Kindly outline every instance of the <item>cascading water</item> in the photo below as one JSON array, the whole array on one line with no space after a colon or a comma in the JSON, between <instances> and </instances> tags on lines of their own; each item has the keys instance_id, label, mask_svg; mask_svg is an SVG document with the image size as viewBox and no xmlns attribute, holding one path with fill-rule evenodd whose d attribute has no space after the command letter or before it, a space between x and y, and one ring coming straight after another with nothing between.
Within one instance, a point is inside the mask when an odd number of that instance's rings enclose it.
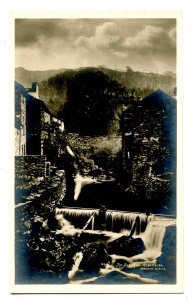
<instances>
[{"instance_id":1,"label":"cascading water","mask_svg":"<svg viewBox=\"0 0 193 300\"><path fill-rule=\"evenodd\" d=\"M149 260L154 260L162 254L162 245L166 230L167 226L174 226L175 224L175 220L173 219L169 219L156 217L158 218L151 222L147 226L146 230L142 236L145 245L146 251L142 254L144 254L144 259Z\"/></svg>"},{"instance_id":2,"label":"cascading water","mask_svg":"<svg viewBox=\"0 0 193 300\"><path fill-rule=\"evenodd\" d=\"M86 185L93 184L93 183L97 183L97 180L92 178L92 177L87 176L85 177L81 176L78 172L75 177L75 186L74 195L74 199L76 202L81 192L82 188Z\"/></svg>"},{"instance_id":3,"label":"cascading water","mask_svg":"<svg viewBox=\"0 0 193 300\"><path fill-rule=\"evenodd\" d=\"M136 232L138 235L144 232L149 222L154 219L154 215L147 215L143 213L139 213L125 212L108 210L105 217L106 219L106 223L105 230L108 231L116 232L120 232L124 230L131 230L132 227L135 222L137 216L139 217L139 221L137 225ZM94 230L98 228L96 224L97 218L99 215L99 209L91 209L69 208L57 208L55 212L57 216L58 215L62 215L65 218L71 222L73 223L76 227L77 223L79 228L83 227L86 222L93 214L95 211L95 215L92 220L90 229Z\"/></svg>"},{"instance_id":4,"label":"cascading water","mask_svg":"<svg viewBox=\"0 0 193 300\"><path fill-rule=\"evenodd\" d=\"M92 219L92 223L88 224L88 229L90 229L94 230L94 228L95 216L99 215L98 214L98 211L93 209L85 209L67 208L56 208L55 213L56 217L57 216L61 215L62 216L69 221L77 228L83 228L86 223L91 216L95 213L95 215Z\"/></svg>"},{"instance_id":5,"label":"cascading water","mask_svg":"<svg viewBox=\"0 0 193 300\"><path fill-rule=\"evenodd\" d=\"M80 279L80 274L77 279L73 279L79 274L79 267L84 253L78 252L75 256L75 263L72 269L69 273L69 283L83 283L95 281L102 277L106 276L110 273L113 272L126 279L143 283L155 284L160 282L153 277L146 277L147 273L141 270L146 266L156 266L157 259L162 253L163 241L166 230L168 226L175 226L175 219L153 215L148 216L142 213L134 213L111 211L106 211L106 221L112 220L112 229L118 221L123 226L119 232L107 231L103 231L103 233L107 238L107 242L115 240L123 236L129 236L137 217L139 220L138 225L133 236L134 239L139 237L143 240L145 247L143 253L130 257L119 255L111 254L112 261L112 265L107 264L104 268L100 270L98 276L84 279ZM64 208L56 210L56 216L70 217L70 215L79 219L83 217L88 220L91 219L90 225L92 229L87 231L90 233L99 233L99 230L94 230L95 226L95 217L99 215L99 210L85 209ZM128 268L124 269L124 271L116 267L115 261L124 261L128 264ZM81 235L81 229L73 231L76 233L79 231ZM63 230L62 234L66 234L65 230Z\"/></svg>"},{"instance_id":6,"label":"cascading water","mask_svg":"<svg viewBox=\"0 0 193 300\"><path fill-rule=\"evenodd\" d=\"M68 283L83 283L95 281L100 277L106 276L112 272L116 272L125 279L128 279L145 283L159 283L159 281L153 278L146 278L143 272L140 271L143 266L156 264L157 259L162 253L162 245L167 226L173 225L175 224L175 220L158 216L126 211L105 210L102 214L100 208L96 209L91 209L76 207L57 208L55 211L56 218L65 218L69 223L64 222L64 226L59 232L65 235L76 235L78 238L85 230L89 234L95 234L96 242L98 238L97 235L102 233L106 238L106 244L108 250L108 244L123 236L136 239L142 239L145 249L142 253L132 256L126 253L125 256L117 254L110 254L112 261L111 265L107 264L103 269L101 269L96 277L73 280L79 273L79 268L85 252L78 251L74 256L74 264L68 275L70 282ZM89 176L83 177L77 172L74 181L74 201L78 200L80 205L81 202L79 198L84 186L93 184L96 186L101 187L101 183ZM124 261L128 264L128 268L126 272L116 267L116 264L119 260ZM130 273L133 268L135 273ZM92 203L94 208L96 203ZM104 202L99 201L100 205ZM90 202L90 193L88 199ZM104 217L101 219L101 214ZM82 206L86 205L84 202ZM102 238L100 234L99 239ZM101 195L104 197L103 192Z\"/></svg>"},{"instance_id":7,"label":"cascading water","mask_svg":"<svg viewBox=\"0 0 193 300\"><path fill-rule=\"evenodd\" d=\"M147 249L150 249L161 250L163 238L165 233L166 227L164 223L160 223L159 221L153 221L148 225L145 233L143 237L145 244Z\"/></svg>"},{"instance_id":8,"label":"cascading water","mask_svg":"<svg viewBox=\"0 0 193 300\"><path fill-rule=\"evenodd\" d=\"M117 260L122 259L131 264L135 264L135 267L140 267L141 265L148 264L155 264L157 259L162 253L163 240L165 235L166 229L169 226L173 226L177 225L175 219L163 218L155 216L148 224L146 229L145 232L141 233L140 236L144 242L145 247L145 251L141 254L129 258L117 255L112 255L113 259Z\"/></svg>"}]
</instances>

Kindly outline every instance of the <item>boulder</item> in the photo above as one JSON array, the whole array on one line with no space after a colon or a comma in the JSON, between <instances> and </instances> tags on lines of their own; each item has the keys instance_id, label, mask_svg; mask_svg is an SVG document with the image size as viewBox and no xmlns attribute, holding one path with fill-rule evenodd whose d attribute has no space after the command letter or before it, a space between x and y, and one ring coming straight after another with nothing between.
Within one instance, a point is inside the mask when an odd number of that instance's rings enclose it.
<instances>
[{"instance_id":1,"label":"boulder","mask_svg":"<svg viewBox=\"0 0 193 300\"><path fill-rule=\"evenodd\" d=\"M47 222L49 229L54 231L58 229L62 229L58 226L58 221L56 220L55 211L51 211L48 213L48 217L46 218L48 218Z\"/></svg>"},{"instance_id":2,"label":"boulder","mask_svg":"<svg viewBox=\"0 0 193 300\"><path fill-rule=\"evenodd\" d=\"M113 241L108 243L108 253L113 254L121 255L124 256L131 257L138 254L142 253L145 249L144 243L142 239L140 238L134 238L126 236L123 236Z\"/></svg>"},{"instance_id":3,"label":"boulder","mask_svg":"<svg viewBox=\"0 0 193 300\"><path fill-rule=\"evenodd\" d=\"M110 264L112 260L110 256L109 256L107 252L106 247L103 243L99 242L92 242L94 243L89 243L83 246L83 258L80 265L80 268L86 271L97 271L101 268L105 268L103 267L107 264Z\"/></svg>"}]
</instances>

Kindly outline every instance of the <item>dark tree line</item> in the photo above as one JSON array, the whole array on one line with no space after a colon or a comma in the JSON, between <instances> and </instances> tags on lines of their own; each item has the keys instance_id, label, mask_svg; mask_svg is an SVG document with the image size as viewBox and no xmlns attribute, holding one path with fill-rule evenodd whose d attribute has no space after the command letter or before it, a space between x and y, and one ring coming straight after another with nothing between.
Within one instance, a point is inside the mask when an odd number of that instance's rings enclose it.
<instances>
[{"instance_id":1,"label":"dark tree line","mask_svg":"<svg viewBox=\"0 0 193 300\"><path fill-rule=\"evenodd\" d=\"M66 124L66 128L71 132L76 132L80 134L89 135L103 135L108 134L108 126L111 121L113 121L116 108L118 104L121 100L125 92L125 88L120 85L117 81L111 79L101 71L91 70L82 70L75 74L73 80L68 81L67 92L67 101L64 106L63 115Z\"/></svg>"}]
</instances>

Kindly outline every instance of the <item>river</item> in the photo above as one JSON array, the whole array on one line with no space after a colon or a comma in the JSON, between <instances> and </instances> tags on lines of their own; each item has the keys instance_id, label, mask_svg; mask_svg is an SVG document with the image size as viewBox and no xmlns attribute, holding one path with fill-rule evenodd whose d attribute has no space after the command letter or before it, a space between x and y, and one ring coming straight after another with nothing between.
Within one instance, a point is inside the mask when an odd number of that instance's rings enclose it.
<instances>
[{"instance_id":1,"label":"river","mask_svg":"<svg viewBox=\"0 0 193 300\"><path fill-rule=\"evenodd\" d=\"M147 215L143 213L109 210L106 211L106 217L105 227L101 230L97 229L97 217L99 213L99 209L86 209L63 207L55 207L53 212L56 218L58 228L49 228L49 214L47 208L47 202L35 203L33 201L28 204L16 207L17 215L21 220L17 222L16 233L16 282L22 284L30 283L42 284L46 283L55 284L71 284L75 283L82 284L156 284L164 283L173 285L176 281L175 267L176 261L176 219L171 217L158 215ZM121 249L113 253L110 245L115 241L122 237L128 238L137 216L139 221L132 238L135 240L139 238L144 242L144 249L138 254L131 256ZM90 255L89 251L85 252L86 248L91 250L94 244L94 251L87 261L96 259L96 269L92 267L87 269L82 263L84 255ZM97 260L100 259L100 255L104 256L104 260L98 264ZM90 218L91 220L86 228L81 230ZM95 211L95 215L92 219L91 217ZM98 253L103 249L102 254Z\"/></svg>"}]
</instances>

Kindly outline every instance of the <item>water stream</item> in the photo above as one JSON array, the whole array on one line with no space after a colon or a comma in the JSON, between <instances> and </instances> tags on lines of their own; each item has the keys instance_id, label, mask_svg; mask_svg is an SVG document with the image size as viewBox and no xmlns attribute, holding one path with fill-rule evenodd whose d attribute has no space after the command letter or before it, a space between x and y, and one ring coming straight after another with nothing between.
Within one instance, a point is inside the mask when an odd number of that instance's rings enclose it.
<instances>
[{"instance_id":1,"label":"water stream","mask_svg":"<svg viewBox=\"0 0 193 300\"><path fill-rule=\"evenodd\" d=\"M69 283L98 283L99 280L103 280L111 273L122 278L123 282L127 279L133 282L155 284L160 282L160 273L167 269L167 265L161 265L156 261L162 254L163 242L167 227L176 226L176 220L173 218L169 218L164 216L148 215L141 213L135 213L112 211L107 211L106 216L107 223L110 217L111 219L111 229L102 231L95 229L95 218L97 218L98 210L91 221L91 228L83 230L88 233L94 233L100 235L101 233L107 237L107 244L123 236L128 236L137 217L139 217L140 221L134 232L133 238L141 238L143 241L146 249L140 254L131 257L114 254L110 255L112 259L112 264L108 264L103 268L101 268L97 276L85 277L82 279L79 267L83 256L82 252L76 253L74 260L74 264L68 275ZM86 209L64 208L62 209L56 209L56 216L64 217L73 220L74 217L80 221L79 219L84 218L88 219L94 213L94 209ZM76 228L69 222L68 227L63 226L63 228L57 232L66 235L75 235L81 232L81 228ZM122 269L116 267L115 262L121 260L128 264L126 268ZM158 275L158 279L154 278L156 271ZM151 277L151 270L153 274ZM69 227L70 223L72 227ZM119 233L117 229L117 228L119 228Z\"/></svg>"},{"instance_id":2,"label":"water stream","mask_svg":"<svg viewBox=\"0 0 193 300\"><path fill-rule=\"evenodd\" d=\"M114 183L106 181L102 183L88 176L83 178L78 172L75 177L74 196L70 205L84 206L82 207L64 207L55 209L55 217L61 229L50 229L49 225L47 230L41 234L42 228L33 242L34 236L32 235L32 250L38 249L37 254L35 252L35 259L39 254L39 261L49 262L50 264L46 270L52 274L50 258L51 257L58 267L58 260L63 267L62 263L72 257L72 267L67 270L68 274L68 278L66 283L75 284L93 283L91 284L116 283L124 284L131 283L155 284L162 283L170 283L170 276L175 282L175 272L171 273L170 262L174 252L175 245L171 240L175 235L175 233L168 237L167 232L167 228L176 228L176 220L172 217L141 212L131 212L126 210L132 210L126 200L117 188ZM141 238L144 244L144 249L142 253L131 256L129 254L121 255L121 253L108 253L112 261L101 267L98 271L90 273L82 272L81 265L84 255L82 248L77 249L71 254L71 244L76 239L81 240L81 233L92 235L94 243L102 239L108 252L108 245L112 242L122 237L129 238L130 234L135 239ZM35 200L33 208L33 201L21 202L16 205L18 217L23 222L25 214L27 216L24 223L27 228L35 224L37 228L42 219L42 227L47 227L47 216L45 210L51 207L55 207L63 201L66 186L63 180L55 196L54 191L51 198L53 202L51 204L46 200L44 205ZM102 227L100 216L101 212L99 206L102 204L112 209L105 211ZM43 211L42 218L38 219L38 214L35 218L33 214L40 205L38 212ZM70 250L65 258L65 249L69 246ZM27 235L29 230L25 229L24 236L27 242ZM72 151L68 146L68 151L71 156L75 156ZM57 239L57 235L61 235L67 239ZM63 269L60 278L60 283L66 275L62 278L63 274ZM27 211L28 204L31 204L31 210ZM88 204L93 208L84 208ZM166 255L162 250L167 248ZM112 199L120 199L113 203ZM50 251L50 244L54 248ZM53 201L53 196L58 200ZM43 277L47 273L43 271ZM172 264L176 265L174 259ZM119 211L120 208L126 211ZM118 266L121 260L121 267ZM21 239L23 249L23 240ZM64 257L61 255L64 251ZM61 242L61 250L59 246Z\"/></svg>"}]
</instances>

